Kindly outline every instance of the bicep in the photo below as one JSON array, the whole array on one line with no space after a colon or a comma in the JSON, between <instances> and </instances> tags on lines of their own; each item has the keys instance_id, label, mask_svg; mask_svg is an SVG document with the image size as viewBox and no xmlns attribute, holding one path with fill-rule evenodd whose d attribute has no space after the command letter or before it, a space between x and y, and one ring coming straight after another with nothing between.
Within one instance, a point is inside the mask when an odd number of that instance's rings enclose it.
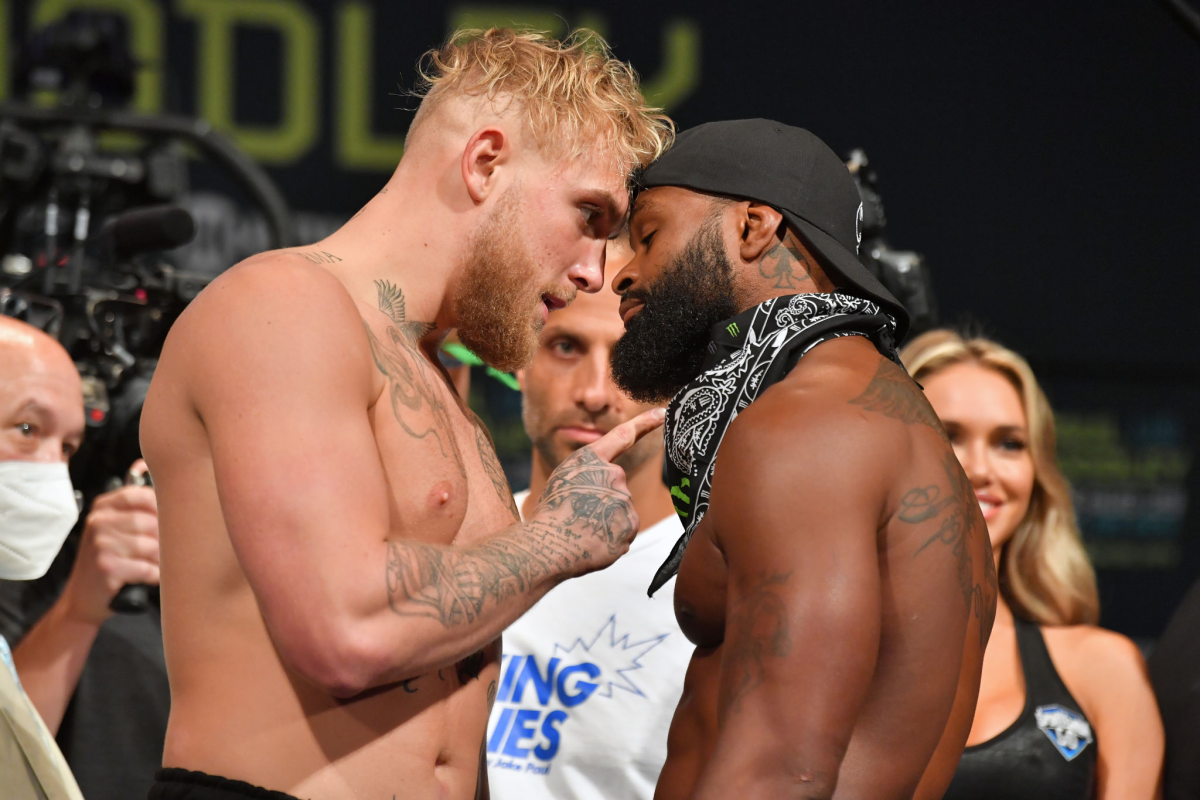
<instances>
[{"instance_id":1,"label":"bicep","mask_svg":"<svg viewBox=\"0 0 1200 800\"><path fill-rule=\"evenodd\" d=\"M714 482L712 510L729 571L726 629L722 660L721 706L726 728L764 731L811 764L823 763L835 773L873 676L880 635L881 591L877 536L878 510L869 490L873 484L854 452L840 452L823 459L811 449L804 458L777 443L772 448L733 447Z\"/></svg>"},{"instance_id":2,"label":"bicep","mask_svg":"<svg viewBox=\"0 0 1200 800\"><path fill-rule=\"evenodd\" d=\"M297 575L310 590L337 576L335 554L352 557L366 535L382 541L387 529L386 489L368 417L369 378L363 353L367 344L349 297L342 302L302 288L274 301L258 292L251 307L248 299L236 295L218 299L193 325L192 337L201 337L202 346L193 346L189 372L190 392L207 434L223 516L240 564L264 605L298 603L305 594L297 591Z\"/></svg>"}]
</instances>

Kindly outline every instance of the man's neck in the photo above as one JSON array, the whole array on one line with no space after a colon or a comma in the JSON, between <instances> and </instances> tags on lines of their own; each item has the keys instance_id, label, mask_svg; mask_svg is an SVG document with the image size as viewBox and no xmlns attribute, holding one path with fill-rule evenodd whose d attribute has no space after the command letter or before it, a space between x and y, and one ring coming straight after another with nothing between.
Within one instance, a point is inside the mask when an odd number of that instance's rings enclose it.
<instances>
[{"instance_id":1,"label":"man's neck","mask_svg":"<svg viewBox=\"0 0 1200 800\"><path fill-rule=\"evenodd\" d=\"M743 263L735 280L735 298L739 314L776 297L808 293L827 293L835 291L836 287L815 262L812 256L799 246L793 233L789 233L753 263Z\"/></svg>"},{"instance_id":2,"label":"man's neck","mask_svg":"<svg viewBox=\"0 0 1200 800\"><path fill-rule=\"evenodd\" d=\"M662 481L662 452L648 459L634 471L625 476L634 506L640 521L640 531L644 531L671 515L675 513L670 496ZM528 519L536 507L539 498L553 470L547 464L534 449L529 494L521 508L522 517Z\"/></svg>"},{"instance_id":3,"label":"man's neck","mask_svg":"<svg viewBox=\"0 0 1200 800\"><path fill-rule=\"evenodd\" d=\"M339 230L309 249L325 254L322 265L340 279L358 304L384 311L386 293L393 299L387 312L394 320L400 312L411 331L433 331L427 336L441 339L455 326L453 292L465 236L447 234L463 221L444 218L452 212L431 198L436 190L419 174L409 174L402 164L384 188Z\"/></svg>"}]
</instances>

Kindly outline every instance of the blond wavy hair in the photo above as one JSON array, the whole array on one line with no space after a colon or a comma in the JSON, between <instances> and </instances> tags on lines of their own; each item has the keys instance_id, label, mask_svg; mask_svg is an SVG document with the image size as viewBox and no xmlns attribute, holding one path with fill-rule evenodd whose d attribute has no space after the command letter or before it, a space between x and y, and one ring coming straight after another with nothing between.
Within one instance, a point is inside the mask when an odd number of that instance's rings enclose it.
<instances>
[{"instance_id":1,"label":"blond wavy hair","mask_svg":"<svg viewBox=\"0 0 1200 800\"><path fill-rule=\"evenodd\" d=\"M647 105L639 88L639 79L632 66L615 58L604 39L588 29L578 29L560 42L536 31L494 28L486 30L467 29L454 32L443 46L424 54L419 71L421 83L416 94L423 97L410 133L446 98L463 95L485 97L502 109L522 112L526 129L542 152L568 160L597 149L597 143L605 143L626 176L658 158L674 142L674 124L661 110Z\"/></svg>"},{"instance_id":2,"label":"blond wavy hair","mask_svg":"<svg viewBox=\"0 0 1200 800\"><path fill-rule=\"evenodd\" d=\"M1016 615L1044 625L1096 624L1100 613L1095 574L1080 537L1068 484L1056 462L1056 431L1053 412L1028 363L1020 355L986 338L965 338L954 330L940 329L924 333L901 349L901 358L912 377L919 382L952 365L970 362L996 371L1013 385L1022 401L1027 420L1035 480L1029 509L1012 537L1004 546L998 566L1001 592Z\"/></svg>"}]
</instances>

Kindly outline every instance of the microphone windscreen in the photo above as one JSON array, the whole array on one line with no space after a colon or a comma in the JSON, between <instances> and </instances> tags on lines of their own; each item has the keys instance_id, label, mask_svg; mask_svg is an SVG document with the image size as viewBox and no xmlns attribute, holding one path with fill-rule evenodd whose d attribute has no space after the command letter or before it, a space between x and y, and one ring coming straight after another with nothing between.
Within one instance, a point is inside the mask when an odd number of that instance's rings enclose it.
<instances>
[{"instance_id":1,"label":"microphone windscreen","mask_svg":"<svg viewBox=\"0 0 1200 800\"><path fill-rule=\"evenodd\" d=\"M160 205L139 208L124 212L109 219L102 228L101 235L111 246L117 256L129 256L142 253L173 249L189 242L195 236L195 223L191 214L184 208L173 205Z\"/></svg>"}]
</instances>

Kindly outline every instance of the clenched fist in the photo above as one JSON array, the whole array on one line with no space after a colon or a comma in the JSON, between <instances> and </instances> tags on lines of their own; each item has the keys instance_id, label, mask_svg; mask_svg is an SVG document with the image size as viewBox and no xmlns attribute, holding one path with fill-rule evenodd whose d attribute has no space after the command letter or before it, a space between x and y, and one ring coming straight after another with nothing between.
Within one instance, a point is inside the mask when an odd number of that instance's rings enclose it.
<instances>
[{"instance_id":1,"label":"clenched fist","mask_svg":"<svg viewBox=\"0 0 1200 800\"><path fill-rule=\"evenodd\" d=\"M97 496L87 517L78 554L63 594L69 615L73 618L98 624L112 615L108 605L124 584L142 584L157 585L159 581L159 553L157 508L154 488L141 486L128 486ZM134 471L146 469L140 460L134 467Z\"/></svg>"},{"instance_id":2,"label":"clenched fist","mask_svg":"<svg viewBox=\"0 0 1200 800\"><path fill-rule=\"evenodd\" d=\"M594 443L578 450L562 462L550 476L532 517L546 532L559 538L569 551L577 554L575 574L581 574L606 567L627 551L639 528L639 521L628 490L624 470L612 462L646 434L659 426L664 418L663 409L652 409L616 427Z\"/></svg>"}]
</instances>

